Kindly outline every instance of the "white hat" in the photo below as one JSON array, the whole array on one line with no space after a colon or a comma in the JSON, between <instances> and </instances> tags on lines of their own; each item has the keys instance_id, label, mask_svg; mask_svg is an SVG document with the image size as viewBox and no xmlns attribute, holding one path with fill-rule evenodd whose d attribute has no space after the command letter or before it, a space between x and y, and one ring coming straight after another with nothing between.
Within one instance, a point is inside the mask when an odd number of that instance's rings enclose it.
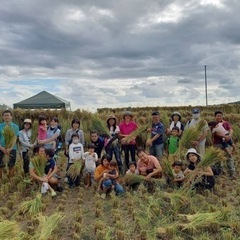
<instances>
[{"instance_id":1,"label":"white hat","mask_svg":"<svg viewBox=\"0 0 240 240\"><path fill-rule=\"evenodd\" d=\"M28 123L32 124L32 123L31 119L26 119L25 118L24 123Z\"/></svg>"},{"instance_id":2,"label":"white hat","mask_svg":"<svg viewBox=\"0 0 240 240\"><path fill-rule=\"evenodd\" d=\"M189 160L188 155L190 153L192 153L200 157L201 160L201 155L198 153L197 152L195 148L192 148L188 149L188 150L186 154L186 159Z\"/></svg>"}]
</instances>

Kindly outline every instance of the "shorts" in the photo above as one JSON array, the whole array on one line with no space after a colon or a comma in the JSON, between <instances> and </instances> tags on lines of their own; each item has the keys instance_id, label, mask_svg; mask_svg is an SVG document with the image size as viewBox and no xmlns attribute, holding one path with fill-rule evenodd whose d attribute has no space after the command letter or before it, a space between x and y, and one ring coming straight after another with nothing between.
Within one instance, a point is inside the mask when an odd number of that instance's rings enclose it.
<instances>
[{"instance_id":1,"label":"shorts","mask_svg":"<svg viewBox=\"0 0 240 240\"><path fill-rule=\"evenodd\" d=\"M14 167L16 162L16 150L11 150L10 154L9 155L9 159L8 164L7 164L9 168ZM3 158L4 160L4 154L0 149L0 168L4 168L6 167L6 163L5 165Z\"/></svg>"}]
</instances>

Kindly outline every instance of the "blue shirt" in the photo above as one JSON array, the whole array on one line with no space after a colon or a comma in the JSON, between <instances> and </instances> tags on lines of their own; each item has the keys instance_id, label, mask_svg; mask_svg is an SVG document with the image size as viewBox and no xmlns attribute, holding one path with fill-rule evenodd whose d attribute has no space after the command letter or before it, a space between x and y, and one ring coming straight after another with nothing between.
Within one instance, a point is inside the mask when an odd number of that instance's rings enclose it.
<instances>
[{"instance_id":1,"label":"blue shirt","mask_svg":"<svg viewBox=\"0 0 240 240\"><path fill-rule=\"evenodd\" d=\"M52 169L52 171L53 171L56 164L55 160L52 158L53 159L49 159L46 164L44 172L46 173L44 174L48 174L49 170Z\"/></svg>"},{"instance_id":2,"label":"blue shirt","mask_svg":"<svg viewBox=\"0 0 240 240\"><path fill-rule=\"evenodd\" d=\"M5 141L3 133L4 129L7 124L4 122L0 124L0 143L2 147L5 147L6 143L5 145ZM15 135L17 138L19 135L19 126L11 122L9 124ZM15 151L17 148L16 143L13 148Z\"/></svg>"},{"instance_id":3,"label":"blue shirt","mask_svg":"<svg viewBox=\"0 0 240 240\"><path fill-rule=\"evenodd\" d=\"M155 135L159 134L160 135L156 140L152 142L152 145L158 145L163 143L163 135L165 131L164 126L161 122L157 122L159 123L154 124L156 123L152 123L151 136L152 139Z\"/></svg>"}]
</instances>

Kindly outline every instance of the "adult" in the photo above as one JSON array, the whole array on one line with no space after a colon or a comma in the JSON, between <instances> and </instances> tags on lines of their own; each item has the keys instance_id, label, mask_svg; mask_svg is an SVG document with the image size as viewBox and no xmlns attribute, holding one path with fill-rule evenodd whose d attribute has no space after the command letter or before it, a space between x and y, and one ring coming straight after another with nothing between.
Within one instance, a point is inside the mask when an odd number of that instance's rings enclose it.
<instances>
[{"instance_id":1,"label":"adult","mask_svg":"<svg viewBox=\"0 0 240 240\"><path fill-rule=\"evenodd\" d=\"M228 141L232 138L233 134L233 129L231 125L228 121L223 120L223 112L221 111L215 111L215 122L216 120L217 124L222 123L222 125L229 133L229 135L222 135L219 133L215 132L213 135L213 142L215 147L218 148L223 149L222 143L222 139L225 138L226 141ZM229 176L229 179L234 179L235 168L234 159L233 157L228 155L228 158L226 162L227 164L227 168ZM221 163L217 163L214 167L214 168L217 172L219 175L222 170L222 168ZM229 145L228 148L231 148ZM229 151L231 151L230 149Z\"/></svg>"},{"instance_id":2,"label":"adult","mask_svg":"<svg viewBox=\"0 0 240 240\"><path fill-rule=\"evenodd\" d=\"M47 177L47 173L46 171L45 173L46 175L42 176L38 176L36 172L33 164L30 159L29 169L30 175L33 179L34 179L43 183L44 182L48 183L51 187L55 187L55 188L59 185L59 181L57 177L56 178L56 174L58 170L56 163L53 170ZM34 149L34 155L36 156L38 155L42 157L47 160L46 154L44 145L36 145ZM46 162L45 171L47 168L47 161Z\"/></svg>"},{"instance_id":3,"label":"adult","mask_svg":"<svg viewBox=\"0 0 240 240\"><path fill-rule=\"evenodd\" d=\"M171 135L171 130L172 132L173 127L177 127L179 128L178 137L182 137L181 136L184 130L184 126L181 122L181 114L178 112L176 111L172 113L171 118L172 120L169 127L166 131L167 136L168 135Z\"/></svg>"},{"instance_id":4,"label":"adult","mask_svg":"<svg viewBox=\"0 0 240 240\"><path fill-rule=\"evenodd\" d=\"M35 145L35 143L31 143L32 129L32 123L31 119L25 119L23 123L23 128L19 133L19 141L21 145L21 153L23 161L23 168L25 175L26 176L29 172L29 149L33 149L33 148Z\"/></svg>"},{"instance_id":5,"label":"adult","mask_svg":"<svg viewBox=\"0 0 240 240\"><path fill-rule=\"evenodd\" d=\"M109 173L110 171L109 166L109 162L110 164L111 158L106 154L104 154L101 159L101 164L97 167L95 171L94 178L97 183L103 178L104 173ZM118 183L117 182L114 188L115 193L116 191L116 195L120 195L124 193L124 190L122 186ZM105 180L104 183L104 187L107 188L107 193L111 192L111 188L112 182L110 178L109 181ZM102 190L102 185L101 188Z\"/></svg>"},{"instance_id":6,"label":"adult","mask_svg":"<svg viewBox=\"0 0 240 240\"><path fill-rule=\"evenodd\" d=\"M3 123L0 124L0 181L2 178L3 169L5 166L4 160L4 156L7 156L8 160L8 167L9 173L8 175L11 179L14 175L14 168L16 161L16 151L17 147L16 144L17 138L19 134L19 126L12 122L12 113L10 110L6 110L2 112L2 115ZM12 146L8 146L5 144L8 144L6 137L4 134L4 130L6 126L10 126L10 127L14 134L15 138L16 139L11 139L12 141Z\"/></svg>"},{"instance_id":7,"label":"adult","mask_svg":"<svg viewBox=\"0 0 240 240\"><path fill-rule=\"evenodd\" d=\"M160 177L162 174L162 168L158 160L155 156L149 155L142 149L138 149L137 153L138 159L139 157L137 164L137 169L139 170L139 174L145 176L145 180L149 181L152 177Z\"/></svg>"},{"instance_id":8,"label":"adult","mask_svg":"<svg viewBox=\"0 0 240 240\"><path fill-rule=\"evenodd\" d=\"M152 114L152 128L147 130L150 132L151 132L151 138L147 140L147 146L150 146L150 154L154 156L159 160L162 158L163 154L164 146L164 142L163 137L165 130L164 131L164 126L160 121L160 116L159 112L155 111Z\"/></svg>"},{"instance_id":9,"label":"adult","mask_svg":"<svg viewBox=\"0 0 240 240\"><path fill-rule=\"evenodd\" d=\"M192 183L194 189L202 190L207 189L211 189L214 187L215 183L214 175L212 170L210 166L203 168L198 168L198 164L199 164L201 160L201 155L193 148L188 149L188 150L186 154L186 158L189 163L188 167L185 169L184 174L184 175L188 175L194 171L195 169L195 176Z\"/></svg>"},{"instance_id":10,"label":"adult","mask_svg":"<svg viewBox=\"0 0 240 240\"><path fill-rule=\"evenodd\" d=\"M57 146L56 141L59 136L61 131L58 127L59 121L57 117L52 117L50 120L50 125L47 130L47 138L43 140L38 140L38 144L44 144L45 149L53 149L55 152Z\"/></svg>"},{"instance_id":11,"label":"adult","mask_svg":"<svg viewBox=\"0 0 240 240\"><path fill-rule=\"evenodd\" d=\"M119 171L123 170L122 169L122 162L120 154L120 148L118 140L118 135L120 131L118 124L117 126L117 121L115 116L113 115L109 115L106 122L107 122L107 125L109 132L110 139L109 137L108 142L105 147L106 154L107 153L112 159L113 153L118 164Z\"/></svg>"},{"instance_id":12,"label":"adult","mask_svg":"<svg viewBox=\"0 0 240 240\"><path fill-rule=\"evenodd\" d=\"M121 139L122 148L124 152L125 158L125 166L128 167L129 163L129 152L131 156L131 161L135 162L136 147L136 143L135 139L133 139L129 141L127 141L126 137L127 137L138 128L137 124L133 121L133 116L131 112L130 111L126 111L123 115L123 122L119 125L120 133L119 131L119 136Z\"/></svg>"},{"instance_id":13,"label":"adult","mask_svg":"<svg viewBox=\"0 0 240 240\"><path fill-rule=\"evenodd\" d=\"M98 157L98 161L97 163L98 165L101 160L101 157L105 142L104 138L100 136L99 135L97 131L96 130L92 130L90 133L90 138L92 145L93 143L95 147L94 151L97 153Z\"/></svg>"},{"instance_id":14,"label":"adult","mask_svg":"<svg viewBox=\"0 0 240 240\"><path fill-rule=\"evenodd\" d=\"M79 135L79 139L80 143L84 146L85 145L85 141L84 132L80 129L81 123L80 125L80 120L78 118L74 118L73 120L72 118L71 124L71 128L66 131L65 138L65 154L68 155L68 152L69 146L71 143L72 135L76 133Z\"/></svg>"},{"instance_id":15,"label":"adult","mask_svg":"<svg viewBox=\"0 0 240 240\"><path fill-rule=\"evenodd\" d=\"M205 124L202 129L201 133L200 134L196 140L192 141L192 146L197 149L197 151L201 154L199 155L204 155L205 153L205 149L206 137L209 131L209 127L207 122L204 119ZM186 130L192 127L196 127L200 121L201 120L200 113L200 109L196 108L195 107L192 111L192 119L191 119L186 123L185 130Z\"/></svg>"}]
</instances>

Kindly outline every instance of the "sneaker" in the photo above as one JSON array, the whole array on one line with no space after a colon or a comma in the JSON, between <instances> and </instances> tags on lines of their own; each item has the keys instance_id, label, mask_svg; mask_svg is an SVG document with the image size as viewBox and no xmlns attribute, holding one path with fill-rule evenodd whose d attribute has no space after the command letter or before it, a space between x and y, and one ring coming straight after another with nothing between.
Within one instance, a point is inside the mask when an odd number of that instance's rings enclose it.
<instances>
[{"instance_id":1,"label":"sneaker","mask_svg":"<svg viewBox=\"0 0 240 240\"><path fill-rule=\"evenodd\" d=\"M101 198L105 200L106 198L106 193L102 193L100 196Z\"/></svg>"},{"instance_id":2,"label":"sneaker","mask_svg":"<svg viewBox=\"0 0 240 240\"><path fill-rule=\"evenodd\" d=\"M54 191L51 191L51 197L53 197L57 195L58 194Z\"/></svg>"},{"instance_id":3,"label":"sneaker","mask_svg":"<svg viewBox=\"0 0 240 240\"><path fill-rule=\"evenodd\" d=\"M64 180L65 183L68 183L68 177L65 177Z\"/></svg>"}]
</instances>

